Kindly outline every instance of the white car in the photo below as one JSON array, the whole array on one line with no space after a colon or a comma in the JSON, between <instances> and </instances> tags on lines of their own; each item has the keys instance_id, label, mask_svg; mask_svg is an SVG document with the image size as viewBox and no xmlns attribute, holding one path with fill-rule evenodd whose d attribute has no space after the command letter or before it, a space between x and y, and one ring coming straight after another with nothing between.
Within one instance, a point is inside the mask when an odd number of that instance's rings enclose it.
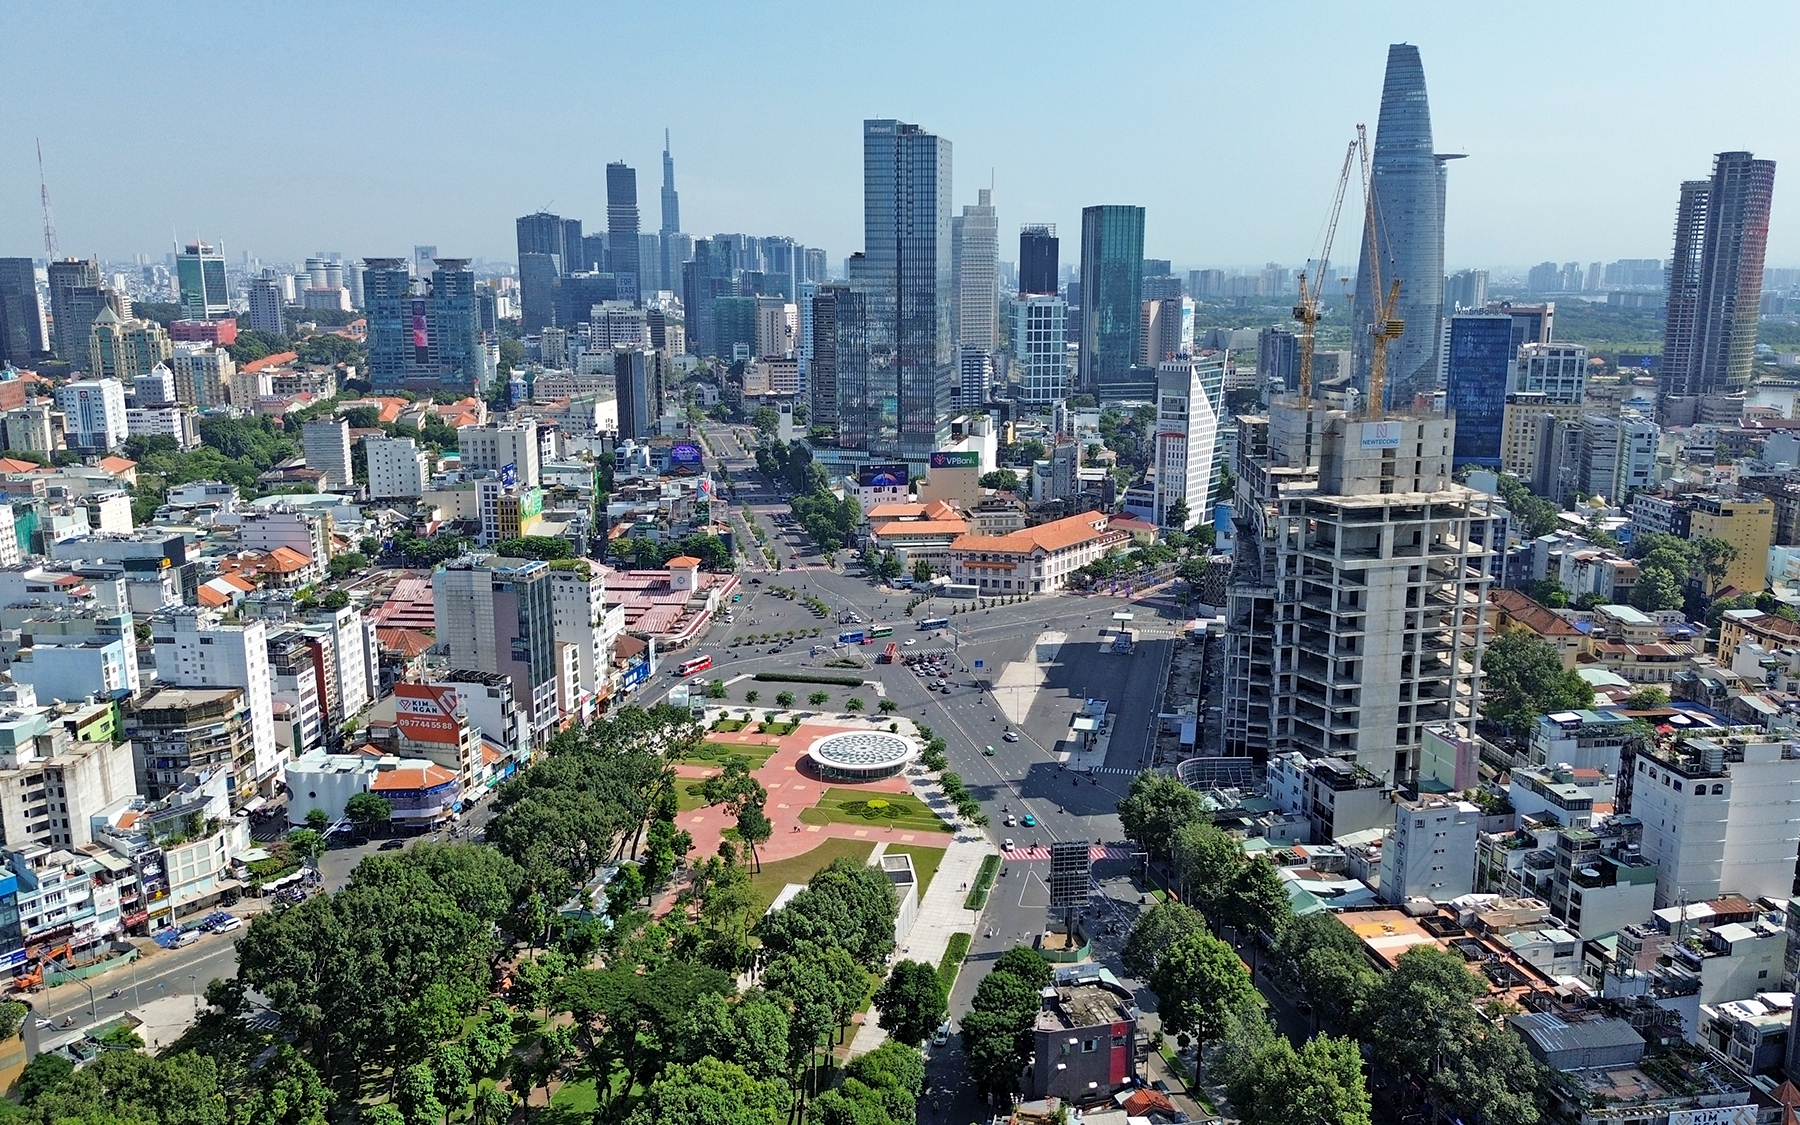
<instances>
[{"instance_id":1,"label":"white car","mask_svg":"<svg viewBox=\"0 0 1800 1125\"><path fill-rule=\"evenodd\" d=\"M908 638L903 643L903 647L910 647L916 645L917 642L916 638Z\"/></svg>"},{"instance_id":2,"label":"white car","mask_svg":"<svg viewBox=\"0 0 1800 1125\"><path fill-rule=\"evenodd\" d=\"M233 916L227 920L223 920L214 928L214 932L221 933L225 933L232 932L243 927L244 924L241 918Z\"/></svg>"},{"instance_id":3,"label":"white car","mask_svg":"<svg viewBox=\"0 0 1800 1125\"><path fill-rule=\"evenodd\" d=\"M1005 838L1003 846L1004 850L1014 850L1015 844L1012 838Z\"/></svg>"}]
</instances>

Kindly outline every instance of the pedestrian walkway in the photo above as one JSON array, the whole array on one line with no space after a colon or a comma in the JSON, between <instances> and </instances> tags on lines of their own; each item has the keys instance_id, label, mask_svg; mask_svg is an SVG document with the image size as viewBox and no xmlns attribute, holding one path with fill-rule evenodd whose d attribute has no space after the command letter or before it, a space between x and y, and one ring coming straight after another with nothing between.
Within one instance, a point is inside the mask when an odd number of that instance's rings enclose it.
<instances>
[{"instance_id":1,"label":"pedestrian walkway","mask_svg":"<svg viewBox=\"0 0 1800 1125\"><path fill-rule=\"evenodd\" d=\"M1009 862L1038 862L1051 860L1051 849L1045 845L1037 847L1020 847L1006 850L1001 853L1003 859ZM1090 846L1089 853L1090 862L1105 860L1121 860L1131 858L1133 854L1129 848L1108 845L1104 846Z\"/></svg>"},{"instance_id":2,"label":"pedestrian walkway","mask_svg":"<svg viewBox=\"0 0 1800 1125\"><path fill-rule=\"evenodd\" d=\"M977 877L982 861L994 849L984 838L961 838L950 844L918 907L913 926L895 953L895 959L917 961L936 966L947 950L951 936L958 932L975 934L980 913L963 908L969 888ZM873 1007L851 1041L849 1056L856 1056L873 1050L886 1040L886 1034L876 1022L876 1012Z\"/></svg>"}]
</instances>

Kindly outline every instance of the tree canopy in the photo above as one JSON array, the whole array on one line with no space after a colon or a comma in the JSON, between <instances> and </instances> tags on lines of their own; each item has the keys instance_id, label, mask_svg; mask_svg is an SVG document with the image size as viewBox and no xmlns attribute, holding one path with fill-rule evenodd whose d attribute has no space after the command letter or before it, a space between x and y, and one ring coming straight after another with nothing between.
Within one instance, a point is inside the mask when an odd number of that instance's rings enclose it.
<instances>
[{"instance_id":1,"label":"tree canopy","mask_svg":"<svg viewBox=\"0 0 1800 1125\"><path fill-rule=\"evenodd\" d=\"M1557 648L1522 626L1501 634L1483 651L1481 663L1485 674L1483 716L1525 737L1538 716L1554 711L1590 707L1593 701L1593 688L1572 670L1564 670Z\"/></svg>"}]
</instances>

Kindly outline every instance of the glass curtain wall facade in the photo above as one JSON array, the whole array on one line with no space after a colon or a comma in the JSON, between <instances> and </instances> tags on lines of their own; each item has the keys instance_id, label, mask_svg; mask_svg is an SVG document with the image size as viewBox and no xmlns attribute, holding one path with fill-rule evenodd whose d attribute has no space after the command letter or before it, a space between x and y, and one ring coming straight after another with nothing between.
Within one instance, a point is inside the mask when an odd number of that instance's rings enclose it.
<instances>
[{"instance_id":1,"label":"glass curtain wall facade","mask_svg":"<svg viewBox=\"0 0 1800 1125\"><path fill-rule=\"evenodd\" d=\"M1016 364L1021 374L1020 399L1025 403L1042 404L1056 402L1068 397L1067 330L1067 304L1062 298L1052 295L1025 295L1013 304L1012 343Z\"/></svg>"},{"instance_id":2,"label":"glass curtain wall facade","mask_svg":"<svg viewBox=\"0 0 1800 1125\"><path fill-rule=\"evenodd\" d=\"M609 163L606 167L609 264L620 299L639 301L641 277L636 171L621 161Z\"/></svg>"},{"instance_id":3,"label":"glass curtain wall facade","mask_svg":"<svg viewBox=\"0 0 1800 1125\"><path fill-rule=\"evenodd\" d=\"M1022 226L1019 239L1018 292L1022 295L1053 295L1059 293L1059 244L1054 225L1039 224Z\"/></svg>"},{"instance_id":4,"label":"glass curtain wall facade","mask_svg":"<svg viewBox=\"0 0 1800 1125\"><path fill-rule=\"evenodd\" d=\"M1446 407L1455 421L1452 471L1467 465L1496 469L1500 468L1503 413L1513 359L1513 318L1503 314L1454 315L1451 320L1447 374Z\"/></svg>"},{"instance_id":5,"label":"glass curtain wall facade","mask_svg":"<svg viewBox=\"0 0 1800 1125\"><path fill-rule=\"evenodd\" d=\"M1144 208L1126 205L1104 205L1083 208L1079 380L1082 391L1093 391L1104 384L1129 381L1141 347Z\"/></svg>"},{"instance_id":6,"label":"glass curtain wall facade","mask_svg":"<svg viewBox=\"0 0 1800 1125\"><path fill-rule=\"evenodd\" d=\"M1376 242L1384 290L1398 279L1401 289L1395 314L1405 322L1404 334L1388 344L1385 382L1387 403L1408 404L1415 394L1435 392L1442 340L1444 212L1447 158L1434 153L1424 73L1417 47L1395 43L1389 50L1371 169L1377 217ZM1375 305L1367 231L1362 237L1354 306L1353 367L1357 387L1367 389L1372 355L1370 330Z\"/></svg>"},{"instance_id":7,"label":"glass curtain wall facade","mask_svg":"<svg viewBox=\"0 0 1800 1125\"><path fill-rule=\"evenodd\" d=\"M891 443L884 434L867 444L870 451L926 456L946 440L954 377L951 296L951 236L952 143L913 125L889 119L864 122L865 214L864 252L852 284L867 297L869 375L890 369L895 405L895 433Z\"/></svg>"}]
</instances>

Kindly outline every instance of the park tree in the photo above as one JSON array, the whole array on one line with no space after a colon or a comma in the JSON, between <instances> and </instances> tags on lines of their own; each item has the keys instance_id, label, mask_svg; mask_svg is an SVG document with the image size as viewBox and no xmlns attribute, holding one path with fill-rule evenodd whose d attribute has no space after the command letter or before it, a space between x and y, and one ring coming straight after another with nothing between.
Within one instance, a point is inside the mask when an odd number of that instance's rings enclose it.
<instances>
[{"instance_id":1,"label":"park tree","mask_svg":"<svg viewBox=\"0 0 1800 1125\"><path fill-rule=\"evenodd\" d=\"M650 1085L628 1119L628 1125L662 1125L669 1122L684 1122L696 1125L787 1125L789 1100L786 1088L779 1082L755 1079L735 1064L704 1057L691 1065L672 1064Z\"/></svg>"},{"instance_id":2,"label":"park tree","mask_svg":"<svg viewBox=\"0 0 1800 1125\"><path fill-rule=\"evenodd\" d=\"M376 793L369 791L354 793L345 803L345 814L350 821L359 826L366 832L376 825L386 823L392 817L393 807L390 801Z\"/></svg>"},{"instance_id":3,"label":"park tree","mask_svg":"<svg viewBox=\"0 0 1800 1125\"><path fill-rule=\"evenodd\" d=\"M1222 922L1221 911L1246 861L1241 845L1227 833L1204 819L1192 818L1171 826L1171 830L1163 837L1174 867L1181 896L1186 901L1195 905L1216 923ZM1196 794L1180 785L1181 790L1198 799Z\"/></svg>"},{"instance_id":4,"label":"park tree","mask_svg":"<svg viewBox=\"0 0 1800 1125\"><path fill-rule=\"evenodd\" d=\"M1118 806L1122 829L1127 837L1151 853L1161 856L1170 855L1170 843L1179 828L1198 816L1202 807L1199 795L1172 776L1153 772L1143 772L1135 777L1126 797Z\"/></svg>"},{"instance_id":5,"label":"park tree","mask_svg":"<svg viewBox=\"0 0 1800 1125\"><path fill-rule=\"evenodd\" d=\"M1186 1033L1202 1044L1215 1039L1229 1016L1254 1009L1258 999L1246 968L1228 944L1206 933L1187 933L1165 951L1148 983L1158 998L1158 1010L1164 1030L1177 1034Z\"/></svg>"},{"instance_id":6,"label":"park tree","mask_svg":"<svg viewBox=\"0 0 1800 1125\"><path fill-rule=\"evenodd\" d=\"M1370 1125L1371 1106L1356 1040L1325 1035L1310 1039L1297 1051L1285 1036L1267 1037L1244 1066L1236 1068L1227 1087L1233 1109L1246 1125Z\"/></svg>"},{"instance_id":7,"label":"park tree","mask_svg":"<svg viewBox=\"0 0 1800 1125\"><path fill-rule=\"evenodd\" d=\"M1397 958L1394 969L1381 977L1372 990L1359 1018L1374 1073L1392 1077L1397 1086L1407 1079L1425 1083L1450 1060L1468 1051L1480 1036L1481 1020L1472 1005L1486 989L1460 956L1429 945L1413 947Z\"/></svg>"},{"instance_id":8,"label":"park tree","mask_svg":"<svg viewBox=\"0 0 1800 1125\"><path fill-rule=\"evenodd\" d=\"M1271 951L1270 967L1286 984L1300 991L1324 1025L1347 1030L1378 980L1361 948L1360 940L1333 915L1326 911L1294 917L1278 934Z\"/></svg>"},{"instance_id":9,"label":"park tree","mask_svg":"<svg viewBox=\"0 0 1800 1125\"><path fill-rule=\"evenodd\" d=\"M1198 911L1180 902L1166 899L1138 917L1121 952L1121 960L1128 973L1139 979L1147 979L1154 973L1161 955L1178 940L1190 934L1208 932L1205 920Z\"/></svg>"},{"instance_id":10,"label":"park tree","mask_svg":"<svg viewBox=\"0 0 1800 1125\"><path fill-rule=\"evenodd\" d=\"M999 961L977 987L969 1012L961 1019L961 1039L965 1055L967 1073L981 1091L1006 1095L1018 1090L1020 1074L1035 1045L1035 1019L1041 1004L1038 981L1048 970L1048 964L1031 949L1016 946L1000 960L1019 953L1003 966Z\"/></svg>"},{"instance_id":11,"label":"park tree","mask_svg":"<svg viewBox=\"0 0 1800 1125\"><path fill-rule=\"evenodd\" d=\"M1483 1023L1470 1048L1445 1056L1444 1065L1433 1078L1429 1087L1433 1103L1466 1125L1537 1125L1546 1119L1546 1071L1529 1053L1522 1038L1511 1031Z\"/></svg>"},{"instance_id":12,"label":"park tree","mask_svg":"<svg viewBox=\"0 0 1800 1125\"><path fill-rule=\"evenodd\" d=\"M894 965L886 980L873 999L879 1011L879 1024L895 1040L915 1047L921 1045L943 1021L946 1013L947 992L935 966L923 962L903 960Z\"/></svg>"},{"instance_id":13,"label":"park tree","mask_svg":"<svg viewBox=\"0 0 1800 1125\"><path fill-rule=\"evenodd\" d=\"M892 885L879 868L840 857L812 877L806 889L793 897L783 909L764 918L758 927L766 950L775 953L792 951L807 946L844 949L855 961L871 971L881 965L894 946L893 930L897 907Z\"/></svg>"},{"instance_id":14,"label":"park tree","mask_svg":"<svg viewBox=\"0 0 1800 1125\"><path fill-rule=\"evenodd\" d=\"M1640 569L1639 580L1634 584L1629 600L1633 607L1648 613L1682 608L1684 601L1681 582L1678 574L1665 568L1643 565Z\"/></svg>"},{"instance_id":15,"label":"park tree","mask_svg":"<svg viewBox=\"0 0 1800 1125\"><path fill-rule=\"evenodd\" d=\"M1554 711L1585 708L1593 703L1593 689L1573 671L1564 669L1558 649L1522 626L1501 634L1483 652L1480 663L1485 674L1483 714L1522 737L1540 715Z\"/></svg>"}]
</instances>

